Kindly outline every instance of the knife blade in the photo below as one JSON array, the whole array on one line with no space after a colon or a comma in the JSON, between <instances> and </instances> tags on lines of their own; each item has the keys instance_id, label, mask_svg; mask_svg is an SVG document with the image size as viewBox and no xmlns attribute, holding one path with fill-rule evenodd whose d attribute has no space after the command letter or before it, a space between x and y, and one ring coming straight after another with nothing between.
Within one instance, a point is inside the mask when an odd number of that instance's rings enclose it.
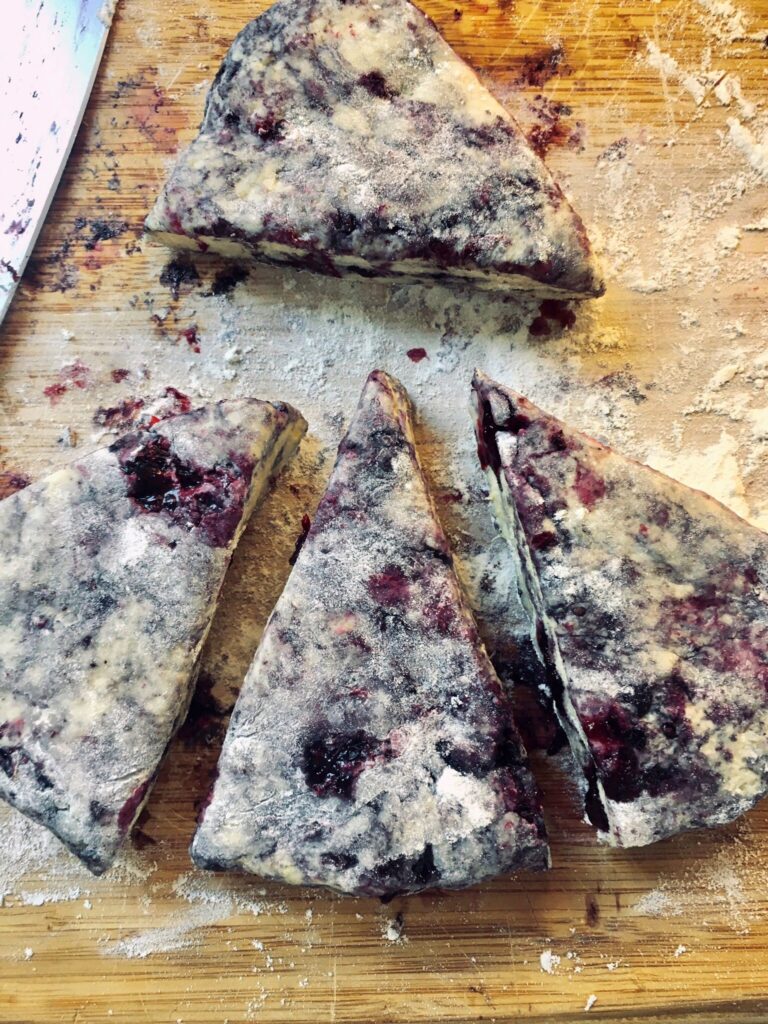
<instances>
[{"instance_id":1,"label":"knife blade","mask_svg":"<svg viewBox=\"0 0 768 1024\"><path fill-rule=\"evenodd\" d=\"M117 0L5 0L0 35L0 216L0 323L5 315L46 216L76 136L102 56Z\"/></svg>"}]
</instances>

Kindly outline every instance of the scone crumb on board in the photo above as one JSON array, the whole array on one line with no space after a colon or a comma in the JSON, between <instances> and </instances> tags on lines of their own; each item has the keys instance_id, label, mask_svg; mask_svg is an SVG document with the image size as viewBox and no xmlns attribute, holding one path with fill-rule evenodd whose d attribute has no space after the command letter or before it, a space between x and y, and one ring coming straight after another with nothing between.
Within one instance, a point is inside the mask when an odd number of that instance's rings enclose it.
<instances>
[{"instance_id":1,"label":"scone crumb on board","mask_svg":"<svg viewBox=\"0 0 768 1024\"><path fill-rule=\"evenodd\" d=\"M405 921L403 913L399 912L393 917L386 921L382 930L382 935L388 942L393 943L403 944L408 942L408 938L405 932Z\"/></svg>"},{"instance_id":2,"label":"scone crumb on board","mask_svg":"<svg viewBox=\"0 0 768 1024\"><path fill-rule=\"evenodd\" d=\"M551 949L547 949L541 952L539 959L541 971L550 974L554 973L561 962L561 958L558 954L553 953Z\"/></svg>"}]
</instances>

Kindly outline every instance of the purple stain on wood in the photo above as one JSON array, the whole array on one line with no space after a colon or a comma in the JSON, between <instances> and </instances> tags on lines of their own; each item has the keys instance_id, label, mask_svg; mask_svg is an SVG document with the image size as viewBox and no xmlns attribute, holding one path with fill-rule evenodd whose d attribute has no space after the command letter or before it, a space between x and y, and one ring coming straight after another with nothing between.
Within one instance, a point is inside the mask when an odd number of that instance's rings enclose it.
<instances>
[{"instance_id":1,"label":"purple stain on wood","mask_svg":"<svg viewBox=\"0 0 768 1024\"><path fill-rule=\"evenodd\" d=\"M244 281L248 278L248 269L242 266L234 265L219 272L216 276L212 285L210 294L216 296L230 294L236 287L240 283Z\"/></svg>"},{"instance_id":2,"label":"purple stain on wood","mask_svg":"<svg viewBox=\"0 0 768 1024\"><path fill-rule=\"evenodd\" d=\"M178 734L185 746L190 747L202 745L211 746L220 740L226 727L226 717L230 709L222 705L214 695L215 680L208 672L200 671L195 690L187 717Z\"/></svg>"},{"instance_id":3,"label":"purple stain on wood","mask_svg":"<svg viewBox=\"0 0 768 1024\"><path fill-rule=\"evenodd\" d=\"M557 74L568 75L572 71L565 61L565 51L560 42L524 57L515 84L522 86L530 86L540 88Z\"/></svg>"},{"instance_id":4,"label":"purple stain on wood","mask_svg":"<svg viewBox=\"0 0 768 1024\"><path fill-rule=\"evenodd\" d=\"M88 228L90 235L84 242L85 249L91 251L99 248L101 242L107 241L117 238L128 230L129 226L127 222L115 219L111 220L96 218L89 220L85 217L79 216L74 221L75 233L80 234Z\"/></svg>"},{"instance_id":5,"label":"purple stain on wood","mask_svg":"<svg viewBox=\"0 0 768 1024\"><path fill-rule=\"evenodd\" d=\"M160 284L168 287L174 300L178 300L183 288L186 292L201 282L197 269L191 261L182 257L177 257L166 264L161 272L159 280Z\"/></svg>"},{"instance_id":6,"label":"purple stain on wood","mask_svg":"<svg viewBox=\"0 0 768 1024\"><path fill-rule=\"evenodd\" d=\"M550 148L556 145L563 146L576 150L583 150L584 122L569 123L563 119L571 116L573 110L566 104L552 101L543 96L537 96L530 106L539 121L527 132L527 139L533 150L540 156L544 156Z\"/></svg>"},{"instance_id":7,"label":"purple stain on wood","mask_svg":"<svg viewBox=\"0 0 768 1024\"><path fill-rule=\"evenodd\" d=\"M43 393L51 402L51 404L56 404L61 397L66 393L67 387L61 382L55 382L43 389Z\"/></svg>"},{"instance_id":8,"label":"purple stain on wood","mask_svg":"<svg viewBox=\"0 0 768 1024\"><path fill-rule=\"evenodd\" d=\"M173 398L174 402L174 414L179 414L188 413L191 409L191 399L184 393L172 386L167 386L164 392L164 396Z\"/></svg>"},{"instance_id":9,"label":"purple stain on wood","mask_svg":"<svg viewBox=\"0 0 768 1024\"><path fill-rule=\"evenodd\" d=\"M94 412L93 421L96 425L112 429L125 427L135 422L138 413L144 406L144 400L140 398L126 398L113 407L101 407Z\"/></svg>"},{"instance_id":10,"label":"purple stain on wood","mask_svg":"<svg viewBox=\"0 0 768 1024\"><path fill-rule=\"evenodd\" d=\"M452 504L461 502L464 496L461 490L457 488L449 488L440 492L438 496L440 501L446 504Z\"/></svg>"},{"instance_id":11,"label":"purple stain on wood","mask_svg":"<svg viewBox=\"0 0 768 1024\"><path fill-rule=\"evenodd\" d=\"M576 322L576 314L564 300L546 299L539 305L539 313L529 325L529 334L534 337L548 337L553 331L553 325L557 325L560 330L570 330Z\"/></svg>"},{"instance_id":12,"label":"purple stain on wood","mask_svg":"<svg viewBox=\"0 0 768 1024\"><path fill-rule=\"evenodd\" d=\"M142 829L137 827L132 834L132 842L135 848L141 851L148 847L157 845L157 840L147 833Z\"/></svg>"},{"instance_id":13,"label":"purple stain on wood","mask_svg":"<svg viewBox=\"0 0 768 1024\"><path fill-rule=\"evenodd\" d=\"M27 487L31 482L30 478L23 474L15 472L4 471L0 471L0 500L9 496L14 493Z\"/></svg>"},{"instance_id":14,"label":"purple stain on wood","mask_svg":"<svg viewBox=\"0 0 768 1024\"><path fill-rule=\"evenodd\" d=\"M626 157L629 145L629 139L625 136L616 140L604 149L597 158L598 162L604 161L609 162L615 162L623 159Z\"/></svg>"},{"instance_id":15,"label":"purple stain on wood","mask_svg":"<svg viewBox=\"0 0 768 1024\"><path fill-rule=\"evenodd\" d=\"M74 389L86 390L93 385L91 370L79 360L77 360L59 370L57 380L43 389L43 394L55 405L67 391Z\"/></svg>"}]
</instances>

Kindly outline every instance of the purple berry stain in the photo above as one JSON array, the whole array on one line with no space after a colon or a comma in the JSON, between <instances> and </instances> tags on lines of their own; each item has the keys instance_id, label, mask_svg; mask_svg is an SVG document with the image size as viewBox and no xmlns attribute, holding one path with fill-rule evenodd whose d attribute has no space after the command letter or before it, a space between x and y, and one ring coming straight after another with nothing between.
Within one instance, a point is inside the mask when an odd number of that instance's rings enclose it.
<instances>
[{"instance_id":1,"label":"purple berry stain","mask_svg":"<svg viewBox=\"0 0 768 1024\"><path fill-rule=\"evenodd\" d=\"M305 742L302 753L301 767L307 784L316 795L323 798L334 796L341 799L349 800L353 798L357 779L367 765L375 759L388 760L394 755L387 740L381 741L363 730L357 730L349 733L324 733Z\"/></svg>"},{"instance_id":2,"label":"purple berry stain","mask_svg":"<svg viewBox=\"0 0 768 1024\"><path fill-rule=\"evenodd\" d=\"M204 541L213 547L224 547L230 542L239 524L253 468L252 462L246 458L232 455L227 462L210 467L203 467L181 459L172 449L169 439L153 431L142 434L133 434L115 443L111 450L117 452L121 468L127 479L127 493L138 509L143 513L162 514L172 522L187 529L199 528Z\"/></svg>"},{"instance_id":3,"label":"purple berry stain","mask_svg":"<svg viewBox=\"0 0 768 1024\"><path fill-rule=\"evenodd\" d=\"M569 330L575 325L576 315L565 301L553 299L546 299L540 305L538 314L531 323L529 327L529 334L535 337L548 337L552 332L552 324L557 324L560 330Z\"/></svg>"},{"instance_id":4,"label":"purple berry stain","mask_svg":"<svg viewBox=\"0 0 768 1024\"><path fill-rule=\"evenodd\" d=\"M263 142L273 142L280 141L283 137L285 123L283 119L277 118L273 112L269 112L265 117L254 118L250 121L250 125L254 133L258 135Z\"/></svg>"},{"instance_id":5,"label":"purple berry stain","mask_svg":"<svg viewBox=\"0 0 768 1024\"><path fill-rule=\"evenodd\" d=\"M164 396L174 399L174 413L183 414L188 413L191 409L191 400L188 396L172 386L167 386L164 392Z\"/></svg>"},{"instance_id":6,"label":"purple berry stain","mask_svg":"<svg viewBox=\"0 0 768 1024\"><path fill-rule=\"evenodd\" d=\"M443 598L438 598L425 605L423 609L423 616L428 626L435 629L442 634L450 633L454 625L456 617L454 605L447 596Z\"/></svg>"},{"instance_id":7,"label":"purple berry stain","mask_svg":"<svg viewBox=\"0 0 768 1024\"><path fill-rule=\"evenodd\" d=\"M410 594L410 583L400 567L396 565L389 565L381 572L370 577L367 584L368 591L375 601L386 606L404 605L408 603Z\"/></svg>"},{"instance_id":8,"label":"purple berry stain","mask_svg":"<svg viewBox=\"0 0 768 1024\"><path fill-rule=\"evenodd\" d=\"M367 90L372 95L381 99L391 99L395 94L388 85L384 76L379 70L373 70L360 76L357 83Z\"/></svg>"},{"instance_id":9,"label":"purple berry stain","mask_svg":"<svg viewBox=\"0 0 768 1024\"><path fill-rule=\"evenodd\" d=\"M43 389L43 393L54 405L68 391L74 388L82 390L88 389L92 383L91 370L78 359L59 370L58 378L55 382Z\"/></svg>"},{"instance_id":10,"label":"purple berry stain","mask_svg":"<svg viewBox=\"0 0 768 1024\"><path fill-rule=\"evenodd\" d=\"M406 355L411 361L417 364L428 358L428 352L422 347L416 347L407 350Z\"/></svg>"},{"instance_id":11,"label":"purple berry stain","mask_svg":"<svg viewBox=\"0 0 768 1024\"><path fill-rule=\"evenodd\" d=\"M184 339L187 343L190 349L195 353L200 353L201 349L198 335L197 326L193 324L179 332L178 339Z\"/></svg>"},{"instance_id":12,"label":"purple berry stain","mask_svg":"<svg viewBox=\"0 0 768 1024\"><path fill-rule=\"evenodd\" d=\"M311 520L308 514L305 513L302 517L301 524L301 532L297 538L294 550L289 559L289 564L294 565L305 542L311 528Z\"/></svg>"},{"instance_id":13,"label":"purple berry stain","mask_svg":"<svg viewBox=\"0 0 768 1024\"><path fill-rule=\"evenodd\" d=\"M98 425L109 428L123 428L135 421L138 413L145 406L142 398L126 398L113 407L99 407L93 415L93 422Z\"/></svg>"},{"instance_id":14,"label":"purple berry stain","mask_svg":"<svg viewBox=\"0 0 768 1024\"><path fill-rule=\"evenodd\" d=\"M126 832L130 827L133 822L137 812L150 786L150 780L146 780L134 789L127 801L125 802L118 813L117 825L121 832Z\"/></svg>"},{"instance_id":15,"label":"purple berry stain","mask_svg":"<svg viewBox=\"0 0 768 1024\"><path fill-rule=\"evenodd\" d=\"M598 501L604 497L606 490L605 481L597 475L590 469L582 464L577 463L574 489L580 501L587 509L592 510Z\"/></svg>"},{"instance_id":16,"label":"purple berry stain","mask_svg":"<svg viewBox=\"0 0 768 1024\"><path fill-rule=\"evenodd\" d=\"M645 735L641 729L631 724L628 714L620 705L614 703L590 715L581 716L582 725L597 767L598 774L607 797L617 801L631 801L639 795L644 786L638 763L636 748L643 746Z\"/></svg>"},{"instance_id":17,"label":"purple berry stain","mask_svg":"<svg viewBox=\"0 0 768 1024\"><path fill-rule=\"evenodd\" d=\"M496 433L500 431L508 431L516 435L529 427L531 422L530 418L516 408L510 408L508 414L501 423L497 423L491 404L482 394L478 393L480 404L478 419L476 428L478 456L483 470L491 468L498 478L501 471L501 462L495 437Z\"/></svg>"}]
</instances>

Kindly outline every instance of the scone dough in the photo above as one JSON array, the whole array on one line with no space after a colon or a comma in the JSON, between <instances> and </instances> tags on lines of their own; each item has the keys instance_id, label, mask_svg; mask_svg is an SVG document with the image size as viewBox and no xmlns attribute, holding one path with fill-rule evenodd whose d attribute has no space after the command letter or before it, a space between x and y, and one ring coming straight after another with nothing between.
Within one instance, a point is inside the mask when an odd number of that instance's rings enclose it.
<instances>
[{"instance_id":1,"label":"scone dough","mask_svg":"<svg viewBox=\"0 0 768 1024\"><path fill-rule=\"evenodd\" d=\"M336 276L352 273L369 277L458 278L486 287L524 289L577 297L600 295L604 287L582 223L543 163L530 148L519 126L439 34L434 24L407 0L280 0L238 34L212 85L200 134L178 162L146 222L147 230L166 243L305 268Z\"/></svg>"},{"instance_id":2,"label":"scone dough","mask_svg":"<svg viewBox=\"0 0 768 1024\"><path fill-rule=\"evenodd\" d=\"M478 445L498 521L518 559L524 595L534 624L534 640L547 670L545 686L583 770L587 815L607 841L618 846L644 845L686 829L724 824L750 808L768 789L768 537L704 493L685 486L572 429L510 389L476 373L474 384Z\"/></svg>"},{"instance_id":3,"label":"scone dough","mask_svg":"<svg viewBox=\"0 0 768 1024\"><path fill-rule=\"evenodd\" d=\"M504 694L481 642L464 597L416 455L408 396L396 381L378 370L370 376L316 515L248 673L230 723L213 792L192 847L193 860L203 868L237 868L297 884L326 885L348 893L385 896L428 888L465 886L501 872L548 866L548 853L538 795Z\"/></svg>"},{"instance_id":4,"label":"scone dough","mask_svg":"<svg viewBox=\"0 0 768 1024\"><path fill-rule=\"evenodd\" d=\"M292 454L306 427L298 413L289 406L247 399L227 401L152 423L42 479L0 503L0 795L25 814L47 826L97 874L108 868L146 799L167 746L185 716L194 683L198 657L209 628L226 568L245 522L283 460Z\"/></svg>"}]
</instances>

